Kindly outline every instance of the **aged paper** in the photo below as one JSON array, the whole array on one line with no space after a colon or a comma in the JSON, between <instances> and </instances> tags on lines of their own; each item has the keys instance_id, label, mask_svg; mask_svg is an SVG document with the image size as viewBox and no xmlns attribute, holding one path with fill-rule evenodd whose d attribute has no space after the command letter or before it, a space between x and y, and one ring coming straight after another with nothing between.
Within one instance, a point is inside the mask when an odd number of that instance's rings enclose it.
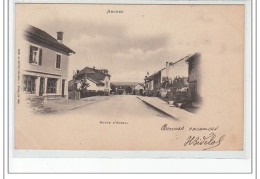
<instances>
[{"instance_id":1,"label":"aged paper","mask_svg":"<svg viewBox=\"0 0 260 179\"><path fill-rule=\"evenodd\" d=\"M20 150L83 150L194 151L212 150L217 151L242 151L244 143L244 49L244 5L102 5L80 4L15 4L15 110L14 133L14 148Z\"/></svg>"}]
</instances>

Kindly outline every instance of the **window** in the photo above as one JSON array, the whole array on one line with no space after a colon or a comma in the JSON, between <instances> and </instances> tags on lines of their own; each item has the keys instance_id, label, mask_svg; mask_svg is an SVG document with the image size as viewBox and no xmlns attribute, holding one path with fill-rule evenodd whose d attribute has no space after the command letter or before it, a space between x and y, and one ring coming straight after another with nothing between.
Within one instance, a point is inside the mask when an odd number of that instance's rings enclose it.
<instances>
[{"instance_id":1,"label":"window","mask_svg":"<svg viewBox=\"0 0 260 179\"><path fill-rule=\"evenodd\" d=\"M191 75L193 78L197 77L195 75L195 69L193 68L191 72Z\"/></svg>"},{"instance_id":2,"label":"window","mask_svg":"<svg viewBox=\"0 0 260 179\"><path fill-rule=\"evenodd\" d=\"M35 81L37 77L33 76L24 75L23 78L23 91L25 91L27 93L31 94L35 94Z\"/></svg>"},{"instance_id":3,"label":"window","mask_svg":"<svg viewBox=\"0 0 260 179\"><path fill-rule=\"evenodd\" d=\"M30 46L30 50L29 63L35 64L42 65L42 49L39 48L34 46Z\"/></svg>"},{"instance_id":4,"label":"window","mask_svg":"<svg viewBox=\"0 0 260 179\"><path fill-rule=\"evenodd\" d=\"M57 79L49 78L48 77L47 84L47 93L56 93L57 83Z\"/></svg>"},{"instance_id":5,"label":"window","mask_svg":"<svg viewBox=\"0 0 260 179\"><path fill-rule=\"evenodd\" d=\"M59 69L60 69L61 63L61 55L57 54L56 61L56 68Z\"/></svg>"}]
</instances>

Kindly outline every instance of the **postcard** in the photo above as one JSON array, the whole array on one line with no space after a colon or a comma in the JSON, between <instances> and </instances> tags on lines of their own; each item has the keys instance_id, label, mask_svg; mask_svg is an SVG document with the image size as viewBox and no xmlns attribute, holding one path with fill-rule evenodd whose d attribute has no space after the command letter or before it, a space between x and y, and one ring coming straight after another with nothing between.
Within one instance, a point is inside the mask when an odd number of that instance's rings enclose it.
<instances>
[{"instance_id":1,"label":"postcard","mask_svg":"<svg viewBox=\"0 0 260 179\"><path fill-rule=\"evenodd\" d=\"M15 88L14 139L14 150L36 150L137 151L244 151L244 114L245 10L244 4L233 5L143 4L31 4L16 3L15 8L15 50L14 54L15 68L14 84Z\"/></svg>"}]
</instances>

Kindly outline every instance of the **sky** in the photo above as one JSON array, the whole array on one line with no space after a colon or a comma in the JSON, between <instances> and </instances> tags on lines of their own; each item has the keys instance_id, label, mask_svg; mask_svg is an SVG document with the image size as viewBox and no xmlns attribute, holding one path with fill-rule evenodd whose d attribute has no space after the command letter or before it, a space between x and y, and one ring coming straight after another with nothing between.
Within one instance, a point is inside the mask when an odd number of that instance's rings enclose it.
<instances>
[{"instance_id":1,"label":"sky","mask_svg":"<svg viewBox=\"0 0 260 179\"><path fill-rule=\"evenodd\" d=\"M16 18L19 24L30 24L39 28L56 38L56 32L63 31L64 35L63 43L77 53L69 57L69 78L72 79L73 71L82 69L87 66L99 69L107 69L111 75L111 81L118 82L126 81L131 82L143 82L146 73L152 74L157 71L165 67L166 61L170 62L174 62L185 56L198 52L205 56L216 55L223 53L235 53L237 49L241 49L241 43L233 44L237 38L241 38L241 31L240 31L242 11L238 6L218 6L164 5L88 5L80 4L76 5L68 4L42 4L38 5L29 4L25 5L16 5ZM116 14L107 13L108 10L119 10L124 13Z\"/></svg>"}]
</instances>

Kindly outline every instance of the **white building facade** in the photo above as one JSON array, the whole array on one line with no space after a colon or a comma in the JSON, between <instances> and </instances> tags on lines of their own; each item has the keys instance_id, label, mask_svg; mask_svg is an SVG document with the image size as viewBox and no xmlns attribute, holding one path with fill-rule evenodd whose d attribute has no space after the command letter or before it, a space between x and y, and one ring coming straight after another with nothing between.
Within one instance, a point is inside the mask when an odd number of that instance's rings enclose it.
<instances>
[{"instance_id":1,"label":"white building facade","mask_svg":"<svg viewBox=\"0 0 260 179\"><path fill-rule=\"evenodd\" d=\"M103 91L108 92L109 95L111 89L110 86L110 79L107 75L104 79L105 80L97 81L96 81L87 77L85 77L85 79L89 86L88 85L87 90L92 91L98 92L99 91ZM77 82L77 89L80 89L81 83L81 81L77 81L76 84Z\"/></svg>"},{"instance_id":2,"label":"white building facade","mask_svg":"<svg viewBox=\"0 0 260 179\"><path fill-rule=\"evenodd\" d=\"M63 36L63 32L57 32L57 39L53 38L52 36L45 32L33 26L29 26L24 32L24 40L17 44L20 51L21 67L21 91L28 96L40 96L47 97L51 96L56 97L68 97L68 65L69 55L76 53L70 49L62 43Z\"/></svg>"},{"instance_id":3,"label":"white building facade","mask_svg":"<svg viewBox=\"0 0 260 179\"><path fill-rule=\"evenodd\" d=\"M93 68L89 67L86 67L81 70L77 70L77 72L73 77L73 79L77 85L77 89L79 90L81 85L84 81L88 83L87 91L93 91L98 92L102 91L108 94L110 94L110 89L111 91L110 84L111 75L109 74L107 69L96 69L94 66Z\"/></svg>"}]
</instances>

